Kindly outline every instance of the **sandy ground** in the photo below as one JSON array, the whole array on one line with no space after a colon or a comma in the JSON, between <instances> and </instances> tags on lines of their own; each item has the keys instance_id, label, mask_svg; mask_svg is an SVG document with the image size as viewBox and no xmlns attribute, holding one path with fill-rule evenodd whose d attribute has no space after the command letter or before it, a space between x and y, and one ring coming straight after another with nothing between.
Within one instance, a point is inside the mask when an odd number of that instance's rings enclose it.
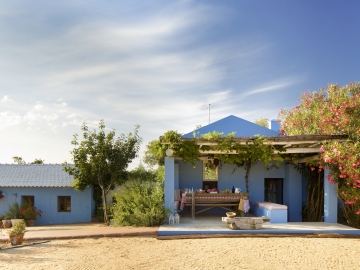
<instances>
[{"instance_id":1,"label":"sandy ground","mask_svg":"<svg viewBox=\"0 0 360 270\"><path fill-rule=\"evenodd\" d=\"M5 269L360 269L360 239L338 238L297 238L293 237L283 238L218 238L196 239L161 240L147 237L125 238L118 238L80 239L76 240L58 240L36 245L12 249L0 250L0 268Z\"/></svg>"}]
</instances>

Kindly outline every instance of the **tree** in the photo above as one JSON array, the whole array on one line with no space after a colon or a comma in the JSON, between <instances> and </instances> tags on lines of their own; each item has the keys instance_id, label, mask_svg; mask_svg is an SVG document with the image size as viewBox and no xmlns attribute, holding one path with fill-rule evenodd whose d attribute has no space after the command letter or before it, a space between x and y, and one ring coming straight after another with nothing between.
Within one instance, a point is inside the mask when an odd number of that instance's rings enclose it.
<instances>
[{"instance_id":1,"label":"tree","mask_svg":"<svg viewBox=\"0 0 360 270\"><path fill-rule=\"evenodd\" d=\"M143 159L143 162L151 168L153 168L157 165L164 165L164 154L167 148L167 146L166 145L162 145L159 140L153 140L146 145L146 148Z\"/></svg>"},{"instance_id":2,"label":"tree","mask_svg":"<svg viewBox=\"0 0 360 270\"><path fill-rule=\"evenodd\" d=\"M26 163L23 159L22 157L17 156L13 156L12 158L14 162L14 163L21 164L26 164Z\"/></svg>"},{"instance_id":3,"label":"tree","mask_svg":"<svg viewBox=\"0 0 360 270\"><path fill-rule=\"evenodd\" d=\"M44 160L35 158L35 160L29 164L44 164Z\"/></svg>"},{"instance_id":4,"label":"tree","mask_svg":"<svg viewBox=\"0 0 360 270\"><path fill-rule=\"evenodd\" d=\"M77 134L74 135L74 139L71 143L75 148L71 151L73 163L75 164L71 165L66 162L63 163L63 170L74 177L73 187L78 190L83 190L89 185L95 185L99 186L101 190L104 213L104 220L108 225L109 221L106 200L106 196L115 184L121 185L126 179L126 170L130 162L137 156L142 139L138 135L139 126L135 125L134 133L129 133L126 137L123 133L115 140L115 129L111 130L107 135L105 132L105 125L102 119L99 124L99 131L94 130L90 131L84 122L81 128L83 132L83 140L79 143Z\"/></svg>"},{"instance_id":5,"label":"tree","mask_svg":"<svg viewBox=\"0 0 360 270\"><path fill-rule=\"evenodd\" d=\"M259 118L261 119L257 119L253 122L256 124L264 127L269 128L269 119L265 118Z\"/></svg>"},{"instance_id":6,"label":"tree","mask_svg":"<svg viewBox=\"0 0 360 270\"><path fill-rule=\"evenodd\" d=\"M317 165L321 169L327 166L330 170L330 174L327 180L332 183L338 183L338 196L343 205L344 214L349 224L360 229L360 83L352 83L343 87L334 84L329 85L327 89L321 89L316 92L306 92L301 95L301 103L291 110L281 110L279 114L281 121L281 132L286 135L321 134L347 135L349 139L345 142L322 142L320 159L315 161L314 167Z\"/></svg>"},{"instance_id":7,"label":"tree","mask_svg":"<svg viewBox=\"0 0 360 270\"><path fill-rule=\"evenodd\" d=\"M14 162L14 163L21 164L26 164L26 163L23 159L22 157L17 156L13 156L12 158ZM33 162L29 163L30 164L44 164L44 160L35 158Z\"/></svg>"}]
</instances>

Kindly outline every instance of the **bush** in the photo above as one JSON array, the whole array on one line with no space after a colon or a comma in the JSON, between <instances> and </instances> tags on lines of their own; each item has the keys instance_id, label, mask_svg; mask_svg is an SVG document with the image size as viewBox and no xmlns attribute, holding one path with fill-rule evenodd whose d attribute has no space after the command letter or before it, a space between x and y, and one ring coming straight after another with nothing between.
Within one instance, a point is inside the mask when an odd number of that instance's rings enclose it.
<instances>
[{"instance_id":1,"label":"bush","mask_svg":"<svg viewBox=\"0 0 360 270\"><path fill-rule=\"evenodd\" d=\"M23 221L15 223L11 229L7 230L8 235L15 235L22 234L26 232L26 228L25 223L26 222Z\"/></svg>"},{"instance_id":2,"label":"bush","mask_svg":"<svg viewBox=\"0 0 360 270\"><path fill-rule=\"evenodd\" d=\"M170 210L164 208L164 203L163 198L164 194L163 189L163 185L158 182L150 181L142 181L130 180L125 184L124 184L120 192L115 195L116 202L112 206L113 217L114 225L121 226L158 226L164 223L167 215L170 213Z\"/></svg>"},{"instance_id":3,"label":"bush","mask_svg":"<svg viewBox=\"0 0 360 270\"><path fill-rule=\"evenodd\" d=\"M14 201L14 203L13 203L9 205L8 204L8 209L5 214L7 215L5 216L10 216L12 220L13 219L20 219L21 217L20 208L18 203L16 202L18 201Z\"/></svg>"}]
</instances>

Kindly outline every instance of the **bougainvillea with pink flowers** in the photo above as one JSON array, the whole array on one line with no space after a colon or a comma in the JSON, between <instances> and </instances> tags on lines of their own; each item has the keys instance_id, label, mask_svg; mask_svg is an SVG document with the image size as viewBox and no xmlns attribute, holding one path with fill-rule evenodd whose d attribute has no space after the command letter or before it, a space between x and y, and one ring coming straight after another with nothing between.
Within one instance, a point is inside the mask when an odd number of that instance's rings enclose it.
<instances>
[{"instance_id":1,"label":"bougainvillea with pink flowers","mask_svg":"<svg viewBox=\"0 0 360 270\"><path fill-rule=\"evenodd\" d=\"M348 140L344 142L333 141L331 142L322 142L320 159L316 165L320 168L327 167L331 170L327 180L332 183L338 183L338 196L342 202L346 219L351 226L360 227L360 83L352 83L342 87L335 85L329 85L327 89L321 89L316 92L309 91L302 94L301 99L301 103L291 110L281 110L279 116L281 123L281 132L286 135L308 135L317 134L348 135Z\"/></svg>"}]
</instances>

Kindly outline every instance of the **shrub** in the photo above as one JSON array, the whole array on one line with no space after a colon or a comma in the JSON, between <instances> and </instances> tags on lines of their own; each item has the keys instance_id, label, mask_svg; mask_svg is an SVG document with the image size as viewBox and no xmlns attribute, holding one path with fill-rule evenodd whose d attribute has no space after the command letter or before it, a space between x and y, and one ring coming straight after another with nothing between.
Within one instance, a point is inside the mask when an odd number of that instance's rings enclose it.
<instances>
[{"instance_id":1,"label":"shrub","mask_svg":"<svg viewBox=\"0 0 360 270\"><path fill-rule=\"evenodd\" d=\"M112 206L114 226L157 226L163 224L166 218L166 215L170 213L170 209L165 209L163 203L164 203L163 198L164 194L163 189L163 185L158 182L150 181L142 181L130 180L125 184L123 185L121 191L115 195L116 202Z\"/></svg>"},{"instance_id":2,"label":"shrub","mask_svg":"<svg viewBox=\"0 0 360 270\"><path fill-rule=\"evenodd\" d=\"M38 209L30 204L24 204L20 209L21 218L25 219L26 220L35 220L37 216L41 216L43 212L39 209Z\"/></svg>"},{"instance_id":3,"label":"shrub","mask_svg":"<svg viewBox=\"0 0 360 270\"><path fill-rule=\"evenodd\" d=\"M15 223L11 229L7 230L8 235L13 235L22 234L26 232L26 228L25 223L26 222L23 221Z\"/></svg>"},{"instance_id":4,"label":"shrub","mask_svg":"<svg viewBox=\"0 0 360 270\"><path fill-rule=\"evenodd\" d=\"M16 202L18 201L14 201L12 204L8 205L8 209L5 214L7 215L5 216L10 216L12 220L13 219L20 219L21 217L20 208L18 203Z\"/></svg>"}]
</instances>

